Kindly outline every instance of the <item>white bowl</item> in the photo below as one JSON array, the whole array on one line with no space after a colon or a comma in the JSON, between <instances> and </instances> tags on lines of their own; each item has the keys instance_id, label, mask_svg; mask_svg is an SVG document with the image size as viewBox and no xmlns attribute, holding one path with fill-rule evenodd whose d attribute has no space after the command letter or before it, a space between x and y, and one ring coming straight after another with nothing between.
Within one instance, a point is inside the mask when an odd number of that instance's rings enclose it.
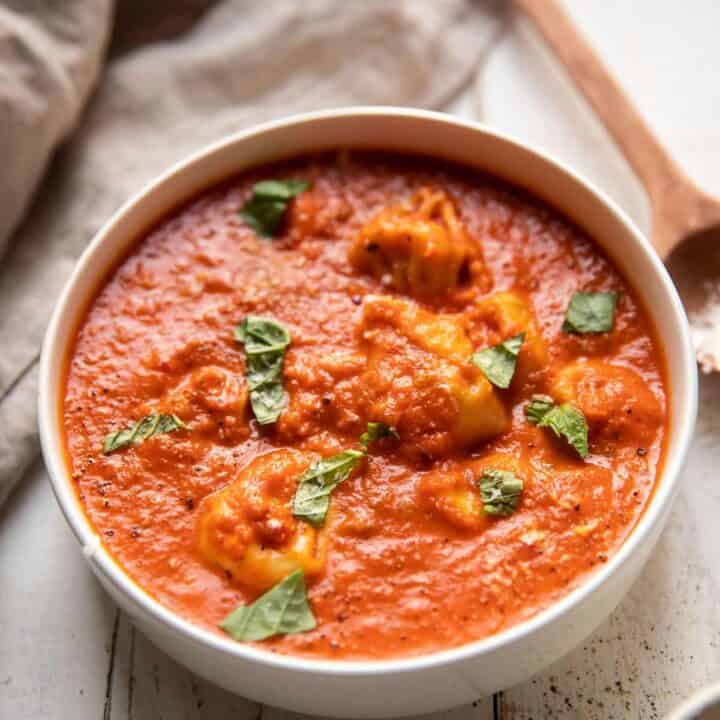
<instances>
[{"instance_id":1,"label":"white bowl","mask_svg":"<svg viewBox=\"0 0 720 720\"><path fill-rule=\"evenodd\" d=\"M716 683L699 690L693 694L690 698L668 715L667 720L720 720L720 683Z\"/></svg>"},{"instance_id":2,"label":"white bowl","mask_svg":"<svg viewBox=\"0 0 720 720\"><path fill-rule=\"evenodd\" d=\"M107 591L157 646L200 675L228 689L258 701L298 711L341 717L382 717L434 711L470 701L523 681L576 646L616 607L645 564L667 518L694 427L697 398L697 374L684 311L666 270L638 230L611 200L557 161L487 128L432 112L395 108L354 108L296 116L235 134L199 152L169 170L120 209L99 232L81 258L56 307L45 338L40 369L39 423L43 452L55 495L91 566ZM385 149L437 156L478 168L529 190L573 219L610 255L640 295L658 331L666 356L670 389L670 428L664 472L644 514L622 548L583 585L528 621L495 635L460 647L420 657L382 661L332 661L280 656L209 632L176 615L147 595L112 559L82 511L64 457L60 414L65 364L77 325L89 300L115 263L163 214L204 189L244 169L302 153L337 147Z\"/></svg>"}]
</instances>

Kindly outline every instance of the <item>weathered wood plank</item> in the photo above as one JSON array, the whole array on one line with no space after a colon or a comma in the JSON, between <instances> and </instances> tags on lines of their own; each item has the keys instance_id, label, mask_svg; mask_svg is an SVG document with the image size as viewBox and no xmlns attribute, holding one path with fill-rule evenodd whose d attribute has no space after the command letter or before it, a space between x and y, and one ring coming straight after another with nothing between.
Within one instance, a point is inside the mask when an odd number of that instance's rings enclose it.
<instances>
[{"instance_id":1,"label":"weathered wood plank","mask_svg":"<svg viewBox=\"0 0 720 720\"><path fill-rule=\"evenodd\" d=\"M101 716L104 700L106 671L108 666L114 606L91 575L72 535L54 502L42 463L38 461L0 513L0 718L16 720L40 720L44 718L97 718Z\"/></svg>"},{"instance_id":2,"label":"weathered wood plank","mask_svg":"<svg viewBox=\"0 0 720 720\"><path fill-rule=\"evenodd\" d=\"M112 682L111 711L107 720L156 720L160 719L205 720L252 720L260 715L260 708L258 704L232 694L194 675L158 649L141 633L135 629L124 614L120 613L118 636Z\"/></svg>"}]
</instances>

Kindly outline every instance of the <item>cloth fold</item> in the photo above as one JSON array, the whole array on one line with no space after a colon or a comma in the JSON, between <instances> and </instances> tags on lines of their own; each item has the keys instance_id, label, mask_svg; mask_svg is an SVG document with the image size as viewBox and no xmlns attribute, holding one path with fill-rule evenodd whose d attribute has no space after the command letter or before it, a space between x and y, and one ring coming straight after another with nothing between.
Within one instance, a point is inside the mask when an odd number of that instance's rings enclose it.
<instances>
[{"instance_id":1,"label":"cloth fold","mask_svg":"<svg viewBox=\"0 0 720 720\"><path fill-rule=\"evenodd\" d=\"M168 40L163 29L160 41L146 43L111 59L103 71L98 87L70 140L58 152L23 223L11 237L0 272L0 504L36 454L36 365L43 333L56 298L82 249L117 207L164 168L211 141L254 123L301 111L360 104L386 104L441 108L473 79L479 60L500 26L496 3L477 4L469 0L370 0L360 3L337 0L225 0L212 4L190 30ZM14 0L0 14L0 65L12 84L2 83L3 131L0 137L0 156L5 159L5 173L0 185L0 251L38 183L51 151L75 123L98 70L111 16L110 0ZM134 7L121 15L142 23L144 0L132 0ZM184 5L197 17L199 2L175 2L172 13L181 12ZM45 39L30 56L24 49L41 37Z\"/></svg>"},{"instance_id":2,"label":"cloth fold","mask_svg":"<svg viewBox=\"0 0 720 720\"><path fill-rule=\"evenodd\" d=\"M7 0L0 8L0 154L4 161L3 171L0 175L0 256L8 238L25 211L54 149L75 125L82 107L99 72L110 25L110 0L100 0L90 3L85 0L68 0L64 3L42 2L30 0Z\"/></svg>"}]
</instances>

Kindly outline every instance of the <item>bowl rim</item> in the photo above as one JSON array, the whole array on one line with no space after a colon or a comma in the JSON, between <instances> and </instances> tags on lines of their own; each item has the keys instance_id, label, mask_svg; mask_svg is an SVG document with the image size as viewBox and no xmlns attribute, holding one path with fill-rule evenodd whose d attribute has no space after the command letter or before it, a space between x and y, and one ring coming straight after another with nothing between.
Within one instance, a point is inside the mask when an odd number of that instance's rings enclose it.
<instances>
[{"instance_id":1,"label":"bowl rim","mask_svg":"<svg viewBox=\"0 0 720 720\"><path fill-rule=\"evenodd\" d=\"M203 147L175 164L143 187L117 210L95 235L78 260L55 307L43 341L39 371L38 420L42 452L54 494L66 520L95 569L138 609L168 630L214 650L274 669L330 676L365 676L408 673L427 668L438 668L492 653L517 642L560 618L607 583L649 537L656 523L662 519L678 488L680 473L691 442L697 410L697 375L688 325L680 298L663 264L641 232L623 210L603 191L562 162L525 142L478 122L468 121L440 112L411 108L387 106L353 106L291 115L235 132ZM668 448L660 479L643 514L621 546L604 564L570 592L531 617L496 634L455 647L416 656L385 659L342 660L322 659L276 653L215 634L173 612L145 591L127 574L104 546L83 511L69 475L64 455L58 408L51 392L52 383L51 358L56 347L66 350L69 340L60 334L61 319L70 309L69 300L73 286L85 272L114 226L140 201L179 174L192 172L194 165L207 156L262 134L299 125L334 119L377 116L389 118L403 118L444 124L484 135L492 141L512 145L517 150L538 157L587 191L621 223L646 257L659 279L675 313L673 320L683 352L683 369L690 369L684 381L670 389L674 393L684 389L683 417L671 417L670 430L675 439L675 449ZM110 268L106 262L93 276L98 279Z\"/></svg>"},{"instance_id":2,"label":"bowl rim","mask_svg":"<svg viewBox=\"0 0 720 720\"><path fill-rule=\"evenodd\" d=\"M697 690L693 693L684 701L670 712L665 720L702 720L700 713L709 710L716 710L720 709L720 682L715 682Z\"/></svg>"}]
</instances>

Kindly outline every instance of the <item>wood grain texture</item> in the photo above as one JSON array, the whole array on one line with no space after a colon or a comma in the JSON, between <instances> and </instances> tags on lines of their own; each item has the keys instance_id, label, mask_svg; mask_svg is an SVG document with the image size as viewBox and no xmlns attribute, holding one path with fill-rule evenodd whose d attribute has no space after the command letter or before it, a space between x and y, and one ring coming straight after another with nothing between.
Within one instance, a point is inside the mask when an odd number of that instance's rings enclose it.
<instances>
[{"instance_id":1,"label":"wood grain texture","mask_svg":"<svg viewBox=\"0 0 720 720\"><path fill-rule=\"evenodd\" d=\"M109 679L107 696L109 700L104 709L103 720L149 720L159 718L197 720L215 719L220 720L239 719L253 720L261 715L261 705L232 694L196 676L153 646L148 639L135 629L124 614L118 612L119 620L112 675Z\"/></svg>"},{"instance_id":2,"label":"wood grain texture","mask_svg":"<svg viewBox=\"0 0 720 720\"><path fill-rule=\"evenodd\" d=\"M55 505L42 465L39 461L0 512L0 718L12 720L51 718L99 718L102 714L105 690L105 673L108 663L115 610L113 603L90 574L76 542Z\"/></svg>"}]
</instances>

